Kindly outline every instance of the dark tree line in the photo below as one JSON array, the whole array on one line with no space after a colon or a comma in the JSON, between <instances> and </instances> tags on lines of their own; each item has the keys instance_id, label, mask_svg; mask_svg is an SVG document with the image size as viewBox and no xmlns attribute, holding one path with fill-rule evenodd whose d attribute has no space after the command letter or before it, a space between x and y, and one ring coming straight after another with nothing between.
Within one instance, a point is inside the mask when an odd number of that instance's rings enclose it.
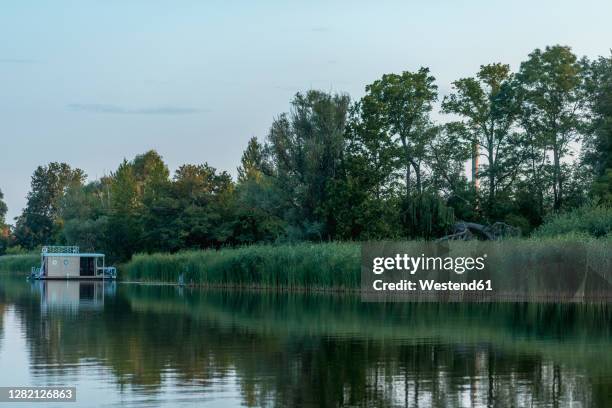
<instances>
[{"instance_id":1,"label":"dark tree line","mask_svg":"<svg viewBox=\"0 0 612 408\"><path fill-rule=\"evenodd\" d=\"M364 97L352 103L347 95L312 91L295 94L290 111L275 118L264 142L251 138L241 159L237 180L207 164L181 166L172 176L161 157L153 150L124 162L111 175L86 184L84 172L59 162L36 168L26 207L3 243L30 249L49 242L66 242L88 248L103 248L122 260L139 251L175 251L185 248L204 248L260 242L431 237L442 236L457 219L487 223L501 220L521 228L525 234L541 224L548 214L592 204L612 204L612 57L601 57L593 61L577 58L569 47L555 46L533 51L515 72L501 63L483 65L473 77L456 79L449 95L439 96L435 79L428 69L386 75L367 86ZM433 120L431 114L438 109L449 119L442 123ZM6 211L0 197L0 226Z\"/></svg>"},{"instance_id":2,"label":"dark tree line","mask_svg":"<svg viewBox=\"0 0 612 408\"><path fill-rule=\"evenodd\" d=\"M9 243L10 232L9 227L6 223L5 217L8 209L7 206L3 200L4 197L2 192L0 189L0 254L5 253Z\"/></svg>"}]
</instances>

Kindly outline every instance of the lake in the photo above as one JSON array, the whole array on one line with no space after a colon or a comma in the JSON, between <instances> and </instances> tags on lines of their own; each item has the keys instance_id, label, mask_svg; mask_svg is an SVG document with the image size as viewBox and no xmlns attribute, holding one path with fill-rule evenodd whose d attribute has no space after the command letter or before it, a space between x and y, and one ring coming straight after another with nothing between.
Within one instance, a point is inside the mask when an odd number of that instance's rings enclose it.
<instances>
[{"instance_id":1,"label":"lake","mask_svg":"<svg viewBox=\"0 0 612 408\"><path fill-rule=\"evenodd\" d=\"M362 303L358 296L287 293L236 292L132 284L53 281L28 283L23 277L0 276L0 386L76 386L78 402L59 404L70 407L132 407L331 406L372 406L447 407L459 406L575 407L612 406L612 308L607 305L504 303L500 304Z\"/></svg>"}]
</instances>

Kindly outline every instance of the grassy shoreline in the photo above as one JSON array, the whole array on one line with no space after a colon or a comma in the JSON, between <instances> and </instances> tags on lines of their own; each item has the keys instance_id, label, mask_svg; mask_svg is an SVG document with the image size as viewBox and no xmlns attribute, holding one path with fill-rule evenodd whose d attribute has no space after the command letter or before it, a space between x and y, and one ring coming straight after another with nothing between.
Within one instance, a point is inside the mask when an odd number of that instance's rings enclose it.
<instances>
[{"instance_id":1,"label":"grassy shoreline","mask_svg":"<svg viewBox=\"0 0 612 408\"><path fill-rule=\"evenodd\" d=\"M320 292L359 292L361 282L361 244L356 242L307 243L276 245L256 245L216 250L197 250L174 253L137 254L128 262L119 266L119 278L124 282L152 284L178 284L180 275L184 284L213 288L273 291ZM566 236L553 238L533 238L484 243L477 241L452 243L462 251L488 251L493 266L491 276L497 283L511 287L514 280L520 276L533 282L534 288L546 276L555 277L547 273L534 273L544 260L556 262L562 258L575 258L574 265L582 265L585 260L600 271L612 271L612 238L597 239L580 236ZM37 254L0 256L0 271L27 272L40 261ZM406 245L422 245L423 241L412 241ZM612 272L605 275L612 279Z\"/></svg>"},{"instance_id":2,"label":"grassy shoreline","mask_svg":"<svg viewBox=\"0 0 612 408\"><path fill-rule=\"evenodd\" d=\"M177 283L182 274L184 284L217 288L289 291L314 291L347 292L359 291L361 282L361 243L304 243L293 245L258 245L229 249L179 252L174 254L137 254L120 269L121 279L129 281L159 283ZM559 259L577 258L570 261L579 266L587 260L590 265L600 271L612 269L612 240L587 238L578 236L521 239L486 243L476 241L452 243L462 251L490 251L490 259L493 264L492 278L499 282L507 282L507 286L512 286L512 280L520 274L526 276L525 270L537 270L536 266ZM424 243L416 241L407 243L416 247Z\"/></svg>"}]
</instances>

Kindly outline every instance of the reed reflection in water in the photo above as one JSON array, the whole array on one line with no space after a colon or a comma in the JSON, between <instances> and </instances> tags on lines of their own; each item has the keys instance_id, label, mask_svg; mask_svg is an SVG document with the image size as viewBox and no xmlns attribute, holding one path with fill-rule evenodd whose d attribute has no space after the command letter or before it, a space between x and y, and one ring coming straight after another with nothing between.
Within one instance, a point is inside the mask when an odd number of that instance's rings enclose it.
<instances>
[{"instance_id":1,"label":"reed reflection in water","mask_svg":"<svg viewBox=\"0 0 612 408\"><path fill-rule=\"evenodd\" d=\"M77 385L78 406L422 406L595 406L612 406L612 312L607 305L553 304L367 304L352 296L335 296L212 291L173 287L73 282L38 282L31 284L19 279L1 278L0 289L0 385ZM23 367L25 384L15 384L8 366Z\"/></svg>"}]
</instances>

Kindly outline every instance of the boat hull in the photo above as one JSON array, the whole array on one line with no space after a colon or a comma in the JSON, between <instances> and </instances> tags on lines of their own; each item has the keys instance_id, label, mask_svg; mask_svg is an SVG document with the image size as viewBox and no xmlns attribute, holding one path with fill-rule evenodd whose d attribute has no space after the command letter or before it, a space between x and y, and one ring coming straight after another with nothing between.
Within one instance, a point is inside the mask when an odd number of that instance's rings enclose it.
<instances>
[{"instance_id":1,"label":"boat hull","mask_svg":"<svg viewBox=\"0 0 612 408\"><path fill-rule=\"evenodd\" d=\"M44 276L42 277L34 277L31 279L40 280L72 280L93 281L112 280L116 280L116 277L62 277L48 277Z\"/></svg>"}]
</instances>

